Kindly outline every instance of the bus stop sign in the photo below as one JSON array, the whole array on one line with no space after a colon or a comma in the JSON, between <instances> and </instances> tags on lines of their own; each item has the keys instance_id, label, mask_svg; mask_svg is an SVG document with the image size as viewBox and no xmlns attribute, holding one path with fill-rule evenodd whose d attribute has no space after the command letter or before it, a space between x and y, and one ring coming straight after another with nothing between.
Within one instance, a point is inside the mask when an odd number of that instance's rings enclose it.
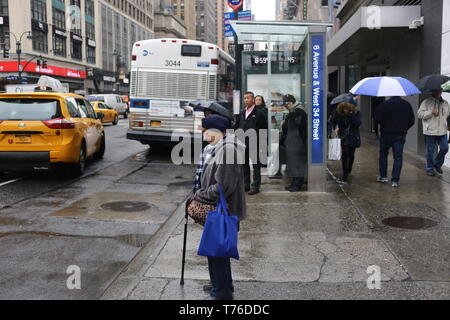
<instances>
[{"instance_id":1,"label":"bus stop sign","mask_svg":"<svg viewBox=\"0 0 450 320\"><path fill-rule=\"evenodd\" d=\"M243 4L243 0L227 0L228 6L234 10L235 11L239 9Z\"/></svg>"}]
</instances>

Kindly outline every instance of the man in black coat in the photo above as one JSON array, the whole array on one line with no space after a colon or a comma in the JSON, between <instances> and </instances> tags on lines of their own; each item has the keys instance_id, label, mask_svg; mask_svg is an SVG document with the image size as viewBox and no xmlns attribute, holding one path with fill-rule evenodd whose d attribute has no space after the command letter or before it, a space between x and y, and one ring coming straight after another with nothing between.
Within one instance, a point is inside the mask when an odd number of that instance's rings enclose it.
<instances>
[{"instance_id":1,"label":"man in black coat","mask_svg":"<svg viewBox=\"0 0 450 320\"><path fill-rule=\"evenodd\" d=\"M260 150L259 135L261 130L265 130L266 134L267 134L268 123L268 119L267 111L263 109L255 107L255 95L251 92L245 92L244 99L245 109L241 111L241 112L237 118L234 128L235 130L242 129L245 133L249 130L253 130L257 137L256 144L256 149L254 145L251 149L250 146L251 141L247 138L245 140L246 149L244 171L245 192L249 191L248 195L253 195L259 193L261 184L261 163L258 155ZM252 160L253 170L253 184L250 180L250 159ZM250 154L251 150L256 150L256 154ZM268 136L263 134L262 137L266 137Z\"/></svg>"},{"instance_id":2,"label":"man in black coat","mask_svg":"<svg viewBox=\"0 0 450 320\"><path fill-rule=\"evenodd\" d=\"M392 173L392 187L398 187L401 173L403 158L403 151L406 140L407 131L415 124L415 116L411 104L399 97L392 97L388 100L387 100L378 106L375 115L375 120L379 122L381 130L379 161L379 168L380 174L377 181L384 183L388 181L387 174L388 159L389 149L392 147L394 155L394 163Z\"/></svg>"}]
</instances>

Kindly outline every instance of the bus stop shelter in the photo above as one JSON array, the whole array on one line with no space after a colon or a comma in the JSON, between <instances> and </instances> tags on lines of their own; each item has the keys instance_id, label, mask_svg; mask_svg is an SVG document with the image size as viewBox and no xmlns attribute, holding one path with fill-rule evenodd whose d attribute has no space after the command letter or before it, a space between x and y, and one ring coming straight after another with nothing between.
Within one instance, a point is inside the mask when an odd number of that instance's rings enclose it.
<instances>
[{"instance_id":1,"label":"bus stop shelter","mask_svg":"<svg viewBox=\"0 0 450 320\"><path fill-rule=\"evenodd\" d=\"M327 111L326 32L330 24L318 22L272 21L229 21L236 35L237 45L246 45L246 49L236 51L237 71L242 77L237 89L242 92L251 91L265 98L268 109L268 154L267 165L269 177L275 177L280 174L284 157L279 144L281 125L286 116L287 112L282 103L282 97L287 94L293 95L299 105L308 115L307 156L307 179L309 192L326 192L327 124ZM298 163L299 167L306 164Z\"/></svg>"}]
</instances>

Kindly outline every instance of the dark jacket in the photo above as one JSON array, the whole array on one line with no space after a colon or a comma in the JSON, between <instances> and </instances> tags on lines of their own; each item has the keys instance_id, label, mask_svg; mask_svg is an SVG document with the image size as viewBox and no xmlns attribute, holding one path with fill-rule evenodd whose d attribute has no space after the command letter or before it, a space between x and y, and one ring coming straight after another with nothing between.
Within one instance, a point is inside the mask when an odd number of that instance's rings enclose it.
<instances>
[{"instance_id":1,"label":"dark jacket","mask_svg":"<svg viewBox=\"0 0 450 320\"><path fill-rule=\"evenodd\" d=\"M264 129L264 130L268 130L268 110L260 107L255 106L254 108L247 118L245 119L246 109L242 110L238 116L234 128L236 130L241 129L245 132L250 129L254 129L256 132L256 147L259 155L261 151L267 149L262 147L263 143L267 143L267 131L265 135L261 134L260 136L260 130ZM250 147L251 140L246 137L245 142L246 148L246 159L250 158L250 154L254 146ZM252 154L251 158L253 163L261 164L261 158L254 159ZM266 142L260 141L260 138L264 139ZM238 134L239 138L242 135Z\"/></svg>"},{"instance_id":2,"label":"dark jacket","mask_svg":"<svg viewBox=\"0 0 450 320\"><path fill-rule=\"evenodd\" d=\"M237 118L234 128L235 130L239 129L243 129L245 132L249 129L255 129L257 132L261 129L267 129L268 125L268 120L267 109L260 108L255 106L253 110L250 114L247 119L245 117L246 113L246 109L242 110Z\"/></svg>"},{"instance_id":3,"label":"dark jacket","mask_svg":"<svg viewBox=\"0 0 450 320\"><path fill-rule=\"evenodd\" d=\"M308 165L308 156L307 133L308 124L306 112L297 105L293 110L291 110L282 125L282 135L280 143L284 152L285 160L287 167L287 175L290 177L298 177L296 178L306 177Z\"/></svg>"},{"instance_id":4,"label":"dark jacket","mask_svg":"<svg viewBox=\"0 0 450 320\"><path fill-rule=\"evenodd\" d=\"M360 131L359 128L361 125L361 116L359 110L354 113L345 115L337 113L336 118L336 123L339 127L339 131L338 135L341 140L342 145L351 147L355 148L359 148L361 145Z\"/></svg>"},{"instance_id":5,"label":"dark jacket","mask_svg":"<svg viewBox=\"0 0 450 320\"><path fill-rule=\"evenodd\" d=\"M413 111L412 107L410 103L404 100L399 97L393 97L379 105L377 109L375 114L375 118L380 124L381 130L381 134L387 135L394 136L406 135L408 130L415 124L415 115Z\"/></svg>"}]
</instances>

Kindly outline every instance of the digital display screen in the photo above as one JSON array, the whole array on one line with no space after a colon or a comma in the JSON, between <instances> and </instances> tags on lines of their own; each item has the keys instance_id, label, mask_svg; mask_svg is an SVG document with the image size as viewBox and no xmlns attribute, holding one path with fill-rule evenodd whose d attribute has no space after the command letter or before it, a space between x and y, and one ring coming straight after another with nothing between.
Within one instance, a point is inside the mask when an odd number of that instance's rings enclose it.
<instances>
[{"instance_id":1,"label":"digital display screen","mask_svg":"<svg viewBox=\"0 0 450 320\"><path fill-rule=\"evenodd\" d=\"M189 56L200 57L201 55L201 51L202 47L198 45L182 45L181 51L182 49L181 55L184 56Z\"/></svg>"}]
</instances>

